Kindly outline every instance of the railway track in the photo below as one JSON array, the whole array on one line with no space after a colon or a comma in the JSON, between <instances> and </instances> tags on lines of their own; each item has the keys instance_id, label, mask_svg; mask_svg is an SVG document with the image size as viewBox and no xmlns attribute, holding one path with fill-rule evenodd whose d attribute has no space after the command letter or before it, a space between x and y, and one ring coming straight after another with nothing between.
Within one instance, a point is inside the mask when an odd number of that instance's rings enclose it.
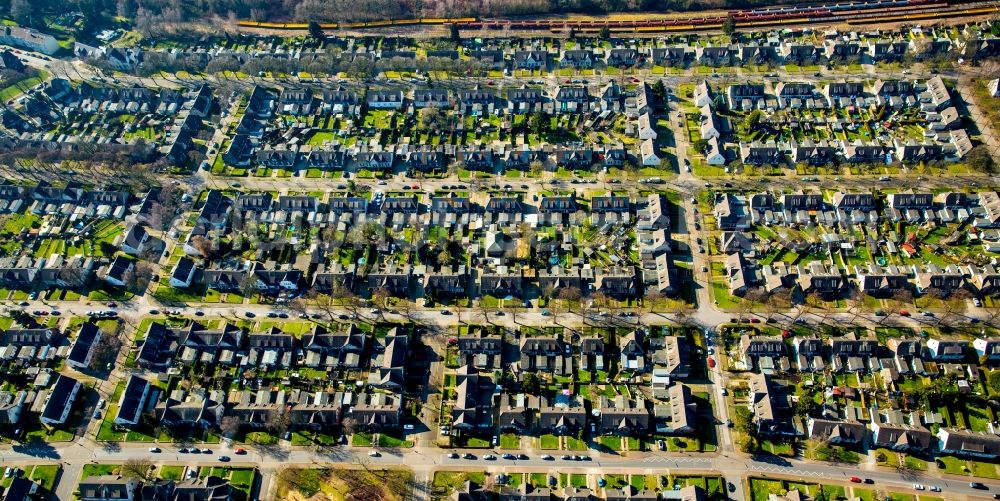
<instances>
[{"instance_id":1,"label":"railway track","mask_svg":"<svg viewBox=\"0 0 1000 501\"><path fill-rule=\"evenodd\" d=\"M422 18L344 23L325 23L320 25L326 29L374 29L386 27L455 24L464 29L510 30L517 31L553 31L573 29L580 33L595 33L607 28L616 33L646 33L716 30L731 16L741 30L789 25L847 23L852 24L873 24L895 22L920 22L944 18L953 19L994 14L1000 12L1000 0L964 3L935 0L877 0L867 2L850 2L794 6L771 7L731 11L724 15L678 17L669 19L622 19L582 20L544 19L526 20L514 19L446 18ZM239 26L262 29L307 30L308 23L271 23L239 20Z\"/></svg>"}]
</instances>

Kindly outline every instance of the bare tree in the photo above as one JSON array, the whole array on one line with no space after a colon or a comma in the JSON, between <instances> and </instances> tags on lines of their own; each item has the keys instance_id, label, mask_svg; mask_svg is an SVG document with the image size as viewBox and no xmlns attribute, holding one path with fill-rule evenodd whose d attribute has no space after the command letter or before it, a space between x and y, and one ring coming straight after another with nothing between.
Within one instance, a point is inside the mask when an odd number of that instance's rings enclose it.
<instances>
[{"instance_id":1,"label":"bare tree","mask_svg":"<svg viewBox=\"0 0 1000 501\"><path fill-rule=\"evenodd\" d=\"M338 284L333 287L329 294L317 294L313 301L313 305L324 313L327 317L329 321L333 321L337 316L338 307L342 306L348 296L354 296L348 290Z\"/></svg>"},{"instance_id":2,"label":"bare tree","mask_svg":"<svg viewBox=\"0 0 1000 501\"><path fill-rule=\"evenodd\" d=\"M960 317L960 313L964 312L968 300L973 296L967 289L959 289L954 291L946 298L942 300L943 313L941 318L941 322L947 324L951 324L957 321Z\"/></svg>"},{"instance_id":3,"label":"bare tree","mask_svg":"<svg viewBox=\"0 0 1000 501\"><path fill-rule=\"evenodd\" d=\"M342 433L345 435L352 435L355 433L356 425L356 420L352 417L346 417L341 420Z\"/></svg>"},{"instance_id":4,"label":"bare tree","mask_svg":"<svg viewBox=\"0 0 1000 501\"><path fill-rule=\"evenodd\" d=\"M123 282L127 290L136 294L141 294L146 290L153 275L153 265L144 261L139 261L126 272L123 277Z\"/></svg>"},{"instance_id":5,"label":"bare tree","mask_svg":"<svg viewBox=\"0 0 1000 501\"><path fill-rule=\"evenodd\" d=\"M553 323L559 324L558 323L559 316L566 311L565 303L561 300L555 299L550 299L547 304L547 308L549 311L553 319Z\"/></svg>"},{"instance_id":6,"label":"bare tree","mask_svg":"<svg viewBox=\"0 0 1000 501\"><path fill-rule=\"evenodd\" d=\"M482 487L483 491L496 494L499 493L499 485L497 481L495 476L488 473L487 474L484 479L484 484Z\"/></svg>"},{"instance_id":7,"label":"bare tree","mask_svg":"<svg viewBox=\"0 0 1000 501\"><path fill-rule=\"evenodd\" d=\"M280 435L287 431L291 423L290 411L287 406L281 405L269 411L266 418L265 423L266 428L276 435Z\"/></svg>"},{"instance_id":8,"label":"bare tree","mask_svg":"<svg viewBox=\"0 0 1000 501\"><path fill-rule=\"evenodd\" d=\"M288 309L293 312L300 315L308 315L309 302L308 297L310 295L315 295L314 291L309 291L306 296L297 297L288 302Z\"/></svg>"},{"instance_id":9,"label":"bare tree","mask_svg":"<svg viewBox=\"0 0 1000 501\"><path fill-rule=\"evenodd\" d=\"M169 228L174 216L173 209L166 206L156 201L152 206L148 217L148 221L151 227L158 230L163 231Z\"/></svg>"},{"instance_id":10,"label":"bare tree","mask_svg":"<svg viewBox=\"0 0 1000 501\"><path fill-rule=\"evenodd\" d=\"M577 287L566 287L558 290L557 296L560 301L564 302L567 309L571 311L575 305L578 305L582 297L582 291Z\"/></svg>"},{"instance_id":11,"label":"bare tree","mask_svg":"<svg viewBox=\"0 0 1000 501\"><path fill-rule=\"evenodd\" d=\"M378 315L383 321L385 318L385 314L384 310L388 307L391 296L389 289L383 287L379 287L372 291L372 300L379 309Z\"/></svg>"},{"instance_id":12,"label":"bare tree","mask_svg":"<svg viewBox=\"0 0 1000 501\"><path fill-rule=\"evenodd\" d=\"M101 333L101 334L94 346L90 364L90 369L96 371L101 370L108 366L113 364L117 358L123 345L120 337L110 333Z\"/></svg>"},{"instance_id":13,"label":"bare tree","mask_svg":"<svg viewBox=\"0 0 1000 501\"><path fill-rule=\"evenodd\" d=\"M190 239L191 245L201 256L209 258L213 255L216 249L212 241L201 235L196 235Z\"/></svg>"},{"instance_id":14,"label":"bare tree","mask_svg":"<svg viewBox=\"0 0 1000 501\"><path fill-rule=\"evenodd\" d=\"M611 302L611 298L604 293L605 292L598 291L591 296L593 305L599 314L603 311L607 311L610 306Z\"/></svg>"},{"instance_id":15,"label":"bare tree","mask_svg":"<svg viewBox=\"0 0 1000 501\"><path fill-rule=\"evenodd\" d=\"M913 292L909 289L901 288L894 291L891 298L895 302L895 306L898 310L898 308L908 306L912 304L913 298Z\"/></svg>"},{"instance_id":16,"label":"bare tree","mask_svg":"<svg viewBox=\"0 0 1000 501\"><path fill-rule=\"evenodd\" d=\"M67 287L74 288L79 288L86 284L88 276L88 272L82 267L67 267L59 270L59 280L66 284Z\"/></svg>"},{"instance_id":17,"label":"bare tree","mask_svg":"<svg viewBox=\"0 0 1000 501\"><path fill-rule=\"evenodd\" d=\"M662 292L658 289L654 287L650 287L645 290L643 301L643 305L651 314L659 303L664 299Z\"/></svg>"},{"instance_id":18,"label":"bare tree","mask_svg":"<svg viewBox=\"0 0 1000 501\"><path fill-rule=\"evenodd\" d=\"M416 322L416 306L413 302L408 300L409 299L404 298L395 305L397 309L400 313L407 321L412 323Z\"/></svg>"},{"instance_id":19,"label":"bare tree","mask_svg":"<svg viewBox=\"0 0 1000 501\"><path fill-rule=\"evenodd\" d=\"M357 247L361 247L384 242L386 237L386 231L384 226L375 221L370 221L361 226L356 226L350 230L347 236L347 241Z\"/></svg>"},{"instance_id":20,"label":"bare tree","mask_svg":"<svg viewBox=\"0 0 1000 501\"><path fill-rule=\"evenodd\" d=\"M754 288L748 290L742 299L739 303L739 308L740 316L743 317L747 315L761 305L767 299L767 293L761 288Z\"/></svg>"},{"instance_id":21,"label":"bare tree","mask_svg":"<svg viewBox=\"0 0 1000 501\"><path fill-rule=\"evenodd\" d=\"M242 425L242 421L240 417L236 416L224 416L219 423L219 430L222 435L228 437L234 436L239 430Z\"/></svg>"},{"instance_id":22,"label":"bare tree","mask_svg":"<svg viewBox=\"0 0 1000 501\"><path fill-rule=\"evenodd\" d=\"M129 459L124 462L121 468L121 475L126 478L138 480L144 482L151 480L153 477L152 473L154 465L151 460L135 458L137 459Z\"/></svg>"},{"instance_id":23,"label":"bare tree","mask_svg":"<svg viewBox=\"0 0 1000 501\"><path fill-rule=\"evenodd\" d=\"M249 299L257 295L260 291L258 280L253 274L254 273L246 272L240 284L240 289L243 296Z\"/></svg>"}]
</instances>

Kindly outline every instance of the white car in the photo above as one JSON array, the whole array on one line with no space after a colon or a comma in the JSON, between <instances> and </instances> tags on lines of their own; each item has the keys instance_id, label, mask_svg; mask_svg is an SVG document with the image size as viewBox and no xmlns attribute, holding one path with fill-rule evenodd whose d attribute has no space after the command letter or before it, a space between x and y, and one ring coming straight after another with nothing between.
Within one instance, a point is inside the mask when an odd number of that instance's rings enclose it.
<instances>
[{"instance_id":1,"label":"white car","mask_svg":"<svg viewBox=\"0 0 1000 501\"><path fill-rule=\"evenodd\" d=\"M369 458L370 457L380 457L380 453L378 451L374 450L373 450L368 453Z\"/></svg>"},{"instance_id":2,"label":"white car","mask_svg":"<svg viewBox=\"0 0 1000 501\"><path fill-rule=\"evenodd\" d=\"M921 491L925 490L925 486L921 484L914 484L913 487L916 490Z\"/></svg>"},{"instance_id":3,"label":"white car","mask_svg":"<svg viewBox=\"0 0 1000 501\"><path fill-rule=\"evenodd\" d=\"M937 485L933 485L929 487L929 490L933 492L941 492L941 487Z\"/></svg>"},{"instance_id":4,"label":"white car","mask_svg":"<svg viewBox=\"0 0 1000 501\"><path fill-rule=\"evenodd\" d=\"M147 450L151 453L160 453L161 451L161 449L157 447L151 447Z\"/></svg>"}]
</instances>

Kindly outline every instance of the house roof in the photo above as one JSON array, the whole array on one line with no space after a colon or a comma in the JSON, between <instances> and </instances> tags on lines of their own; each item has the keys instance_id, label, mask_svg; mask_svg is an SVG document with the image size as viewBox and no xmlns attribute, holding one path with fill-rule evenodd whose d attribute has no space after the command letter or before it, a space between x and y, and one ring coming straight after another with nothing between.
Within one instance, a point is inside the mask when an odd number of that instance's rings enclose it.
<instances>
[{"instance_id":1,"label":"house roof","mask_svg":"<svg viewBox=\"0 0 1000 501\"><path fill-rule=\"evenodd\" d=\"M126 386L118 403L118 417L129 422L138 422L144 410L145 397L150 386L149 381L132 373L127 380Z\"/></svg>"},{"instance_id":2,"label":"house roof","mask_svg":"<svg viewBox=\"0 0 1000 501\"><path fill-rule=\"evenodd\" d=\"M96 324L89 322L85 322L81 327L76 339L70 351L70 353L67 360L82 364L85 363L87 357L100 335L100 331Z\"/></svg>"},{"instance_id":3,"label":"house roof","mask_svg":"<svg viewBox=\"0 0 1000 501\"><path fill-rule=\"evenodd\" d=\"M76 380L63 374L59 374L42 413L43 418L59 421L64 412L64 410L72 406L75 397L74 393L80 383Z\"/></svg>"}]
</instances>

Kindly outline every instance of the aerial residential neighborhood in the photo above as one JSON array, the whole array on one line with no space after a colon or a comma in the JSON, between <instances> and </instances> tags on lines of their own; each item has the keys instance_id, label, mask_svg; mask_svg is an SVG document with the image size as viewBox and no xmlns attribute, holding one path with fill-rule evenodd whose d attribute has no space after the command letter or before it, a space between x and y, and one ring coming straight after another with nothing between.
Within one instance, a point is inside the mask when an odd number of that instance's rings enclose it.
<instances>
[{"instance_id":1,"label":"aerial residential neighborhood","mask_svg":"<svg viewBox=\"0 0 1000 501\"><path fill-rule=\"evenodd\" d=\"M269 0L148 2L0 0L0 501L391 500L973 501L1000 497L1000 102L1000 3L875 0L870 2L688 5L671 2L432 2Z\"/></svg>"}]
</instances>

